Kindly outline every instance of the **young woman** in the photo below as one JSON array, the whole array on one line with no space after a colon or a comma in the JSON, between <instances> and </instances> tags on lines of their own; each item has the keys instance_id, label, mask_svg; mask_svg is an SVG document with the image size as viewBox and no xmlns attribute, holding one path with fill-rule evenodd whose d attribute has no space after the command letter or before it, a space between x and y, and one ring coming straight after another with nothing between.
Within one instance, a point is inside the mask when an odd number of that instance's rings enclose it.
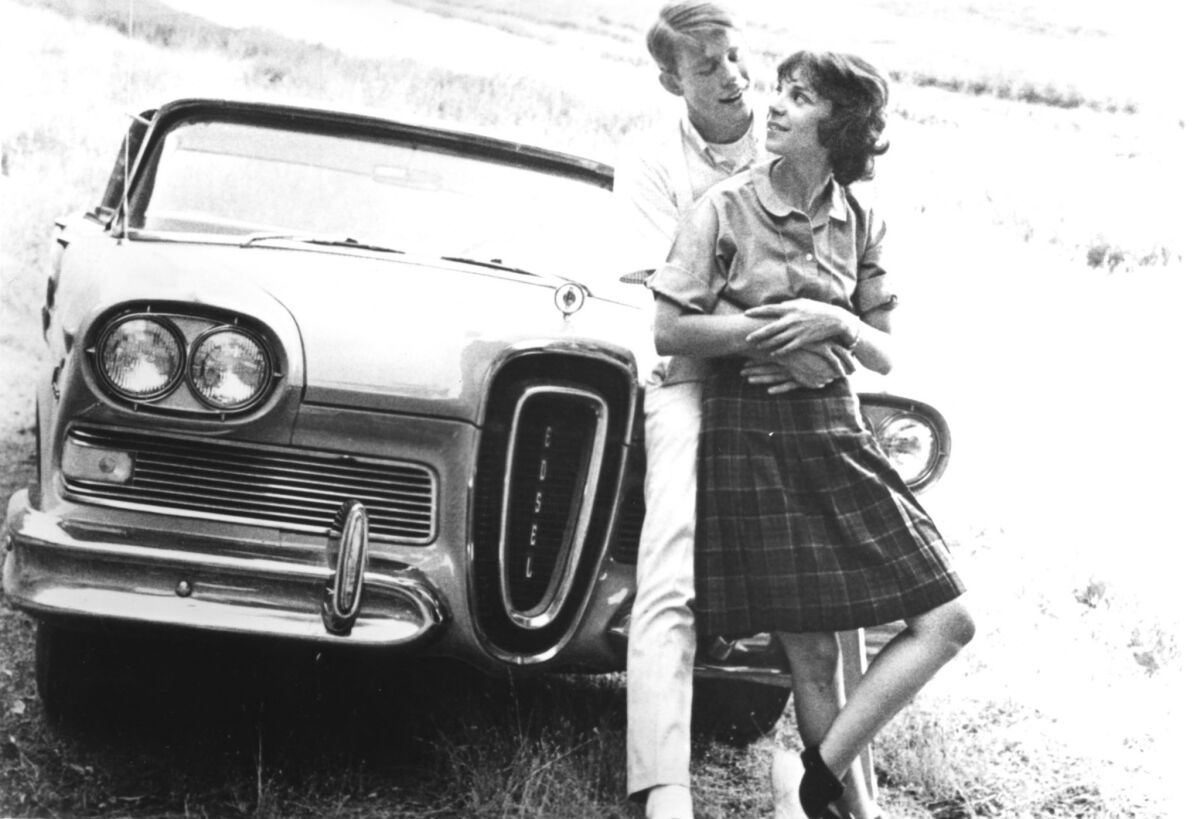
<instances>
[{"instance_id":1,"label":"young woman","mask_svg":"<svg viewBox=\"0 0 1200 819\"><path fill-rule=\"evenodd\" d=\"M732 638L771 630L779 635L791 665L804 768L798 796L805 816L821 817L844 790L840 778L877 732L973 636L974 628L940 533L889 463L864 424L856 397L843 373L857 363L883 373L892 367L891 322L897 302L882 260L883 221L850 185L873 175L874 159L888 147L882 139L888 85L873 67L854 56L801 51L782 62L767 125L766 148L777 157L710 190L683 224L667 261L650 281L657 303L655 335L659 352L713 358L704 388L696 543L697 631ZM908 626L879 653L849 700L838 702L838 631L898 621ZM829 382L822 388L772 389L747 361L765 354L792 361L801 349L811 351L814 361L847 361L850 367L829 366ZM743 306L741 315L716 311L719 299Z\"/></svg>"}]
</instances>

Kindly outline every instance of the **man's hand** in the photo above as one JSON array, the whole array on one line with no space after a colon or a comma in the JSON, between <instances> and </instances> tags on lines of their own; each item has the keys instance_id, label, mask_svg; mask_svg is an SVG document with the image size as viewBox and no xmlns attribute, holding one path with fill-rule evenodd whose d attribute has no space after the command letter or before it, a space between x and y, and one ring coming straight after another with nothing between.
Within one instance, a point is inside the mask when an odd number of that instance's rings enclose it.
<instances>
[{"instance_id":1,"label":"man's hand","mask_svg":"<svg viewBox=\"0 0 1200 819\"><path fill-rule=\"evenodd\" d=\"M776 304L758 306L745 311L745 316L756 319L767 319L771 322L746 336L749 343L760 350L774 354L795 352L814 343L842 339L849 333L849 320L853 318L846 310L832 305L806 298L799 298Z\"/></svg>"},{"instance_id":2,"label":"man's hand","mask_svg":"<svg viewBox=\"0 0 1200 819\"><path fill-rule=\"evenodd\" d=\"M766 387L769 394L782 394L800 388L818 389L826 386L833 381L853 373L857 367L851 355L843 346L827 341L794 352L772 355L770 360L751 361L742 368L741 373L748 383Z\"/></svg>"}]
</instances>

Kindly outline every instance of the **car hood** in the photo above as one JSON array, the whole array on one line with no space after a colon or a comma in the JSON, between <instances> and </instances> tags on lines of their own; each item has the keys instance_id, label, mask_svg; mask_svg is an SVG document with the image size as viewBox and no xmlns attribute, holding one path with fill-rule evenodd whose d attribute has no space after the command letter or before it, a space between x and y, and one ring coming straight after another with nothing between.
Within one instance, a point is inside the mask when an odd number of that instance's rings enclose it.
<instances>
[{"instance_id":1,"label":"car hood","mask_svg":"<svg viewBox=\"0 0 1200 819\"><path fill-rule=\"evenodd\" d=\"M554 303L558 280L415 256L382 254L354 249L227 245L149 241L126 242L129 252L145 258L118 265L121 275L108 278L110 289L129 290L125 298L160 298L220 305L271 321L279 306L293 318L302 348L306 403L478 420L489 374L501 358L521 348L546 346L593 350L597 355L649 362L651 338L646 313L632 303L599 296L588 297L578 312L566 317ZM119 291L104 295L108 304L122 297ZM616 285L617 294L630 285Z\"/></svg>"}]
</instances>

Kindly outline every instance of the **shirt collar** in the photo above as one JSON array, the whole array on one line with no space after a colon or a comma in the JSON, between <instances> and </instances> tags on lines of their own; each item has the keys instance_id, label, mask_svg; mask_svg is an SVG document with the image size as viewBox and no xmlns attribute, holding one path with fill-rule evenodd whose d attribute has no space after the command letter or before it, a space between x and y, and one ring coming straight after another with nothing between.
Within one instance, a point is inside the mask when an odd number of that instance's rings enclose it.
<instances>
[{"instance_id":1,"label":"shirt collar","mask_svg":"<svg viewBox=\"0 0 1200 819\"><path fill-rule=\"evenodd\" d=\"M803 213L781 197L770 180L770 171L779 160L775 158L767 162L757 165L752 173L754 190L763 207L772 215L778 218L783 218L794 212ZM819 200L815 213L809 217L812 225L822 225L831 218L844 223L847 219L847 206L845 188L831 179L827 191Z\"/></svg>"},{"instance_id":2,"label":"shirt collar","mask_svg":"<svg viewBox=\"0 0 1200 819\"><path fill-rule=\"evenodd\" d=\"M688 147L694 154L703 158L711 167L720 168L728 172L742 170L750 166L759 157L763 155L762 147L765 141L765 118L752 114L752 119L748 134L755 148L748 154L753 158L748 162L734 168L722 168L727 162L724 158L713 150L710 145L700 134L690 120L685 109L680 124L683 140Z\"/></svg>"}]
</instances>

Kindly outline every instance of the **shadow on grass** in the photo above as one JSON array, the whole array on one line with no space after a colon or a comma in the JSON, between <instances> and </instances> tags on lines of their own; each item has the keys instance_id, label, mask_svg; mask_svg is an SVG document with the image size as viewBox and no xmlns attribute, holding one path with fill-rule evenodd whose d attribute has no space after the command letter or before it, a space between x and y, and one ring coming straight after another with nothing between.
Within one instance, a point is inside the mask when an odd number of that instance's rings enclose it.
<instances>
[{"instance_id":1,"label":"shadow on grass","mask_svg":"<svg viewBox=\"0 0 1200 819\"><path fill-rule=\"evenodd\" d=\"M53 805L41 800L41 808L70 815L85 812L101 815L378 816L560 816L564 797L595 808L576 815L621 816L624 690L612 679L547 676L522 680L494 679L452 660L400 661L388 656L239 640L175 639L141 635L106 646L99 681L84 707L49 731L60 764L44 768L45 779L79 782L64 792L44 781L41 792L58 792ZM574 798L556 791L574 788Z\"/></svg>"}]
</instances>

